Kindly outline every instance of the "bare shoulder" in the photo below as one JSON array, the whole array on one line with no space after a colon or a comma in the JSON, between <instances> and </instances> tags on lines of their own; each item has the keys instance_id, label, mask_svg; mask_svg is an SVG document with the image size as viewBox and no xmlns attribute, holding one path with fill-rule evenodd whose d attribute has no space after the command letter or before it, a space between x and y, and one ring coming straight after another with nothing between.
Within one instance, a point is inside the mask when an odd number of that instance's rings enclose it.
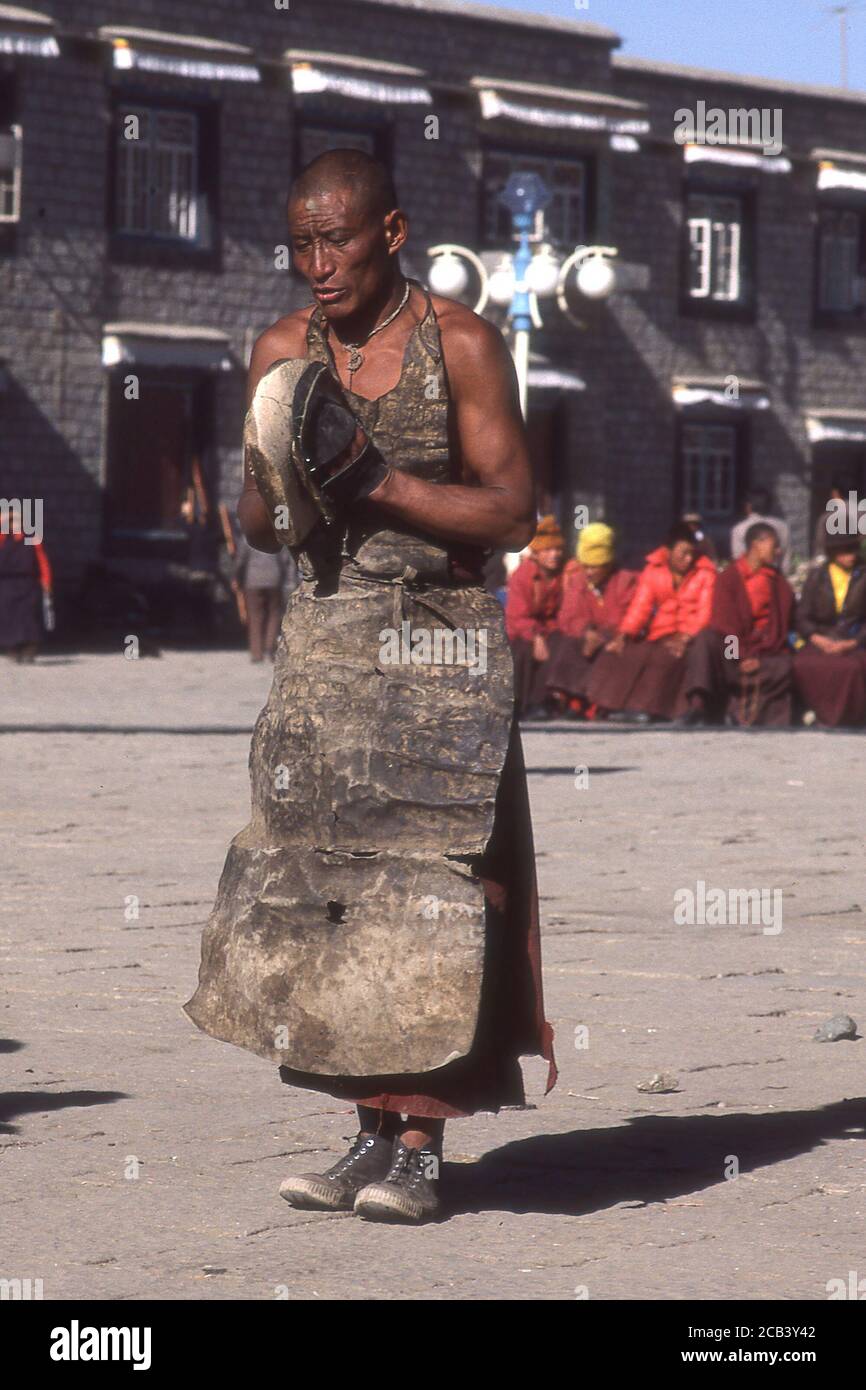
<instances>
[{"instance_id":1,"label":"bare shoulder","mask_svg":"<svg viewBox=\"0 0 866 1390\"><path fill-rule=\"evenodd\" d=\"M304 356L306 349L306 333L314 306L310 305L282 317L263 331L257 339L253 351L253 360L270 363L282 357L293 357Z\"/></svg>"},{"instance_id":2,"label":"bare shoulder","mask_svg":"<svg viewBox=\"0 0 866 1390\"><path fill-rule=\"evenodd\" d=\"M463 389L471 392L474 383L486 381L489 387L498 379L510 392L513 376L512 359L502 334L498 328L461 303L436 296L431 297L440 327L443 352L450 379L459 396Z\"/></svg>"},{"instance_id":3,"label":"bare shoulder","mask_svg":"<svg viewBox=\"0 0 866 1390\"><path fill-rule=\"evenodd\" d=\"M300 358L306 356L306 338L308 325L314 306L310 305L280 318L260 335L254 344L249 367L247 398L251 401L258 383L274 363L286 358Z\"/></svg>"}]
</instances>

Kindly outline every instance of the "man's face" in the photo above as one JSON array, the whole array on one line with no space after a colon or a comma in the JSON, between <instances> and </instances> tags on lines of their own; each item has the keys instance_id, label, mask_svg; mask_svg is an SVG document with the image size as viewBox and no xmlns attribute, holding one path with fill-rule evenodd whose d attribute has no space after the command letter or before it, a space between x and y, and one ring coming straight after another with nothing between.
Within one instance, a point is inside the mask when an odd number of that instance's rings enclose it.
<instances>
[{"instance_id":1,"label":"man's face","mask_svg":"<svg viewBox=\"0 0 866 1390\"><path fill-rule=\"evenodd\" d=\"M556 573L562 566L565 551L560 547L551 547L543 550L537 550L532 553L538 566L547 572Z\"/></svg>"},{"instance_id":2,"label":"man's face","mask_svg":"<svg viewBox=\"0 0 866 1390\"><path fill-rule=\"evenodd\" d=\"M670 552L670 567L673 572L680 575L685 575L694 563L696 552L696 547L693 543L683 540L675 543Z\"/></svg>"},{"instance_id":3,"label":"man's face","mask_svg":"<svg viewBox=\"0 0 866 1390\"><path fill-rule=\"evenodd\" d=\"M310 285L314 297L328 320L335 322L356 314L376 298L389 274L390 259L406 240L406 219L399 209L383 216L373 213L361 193L349 187L318 192L292 199L289 205L289 229L294 264Z\"/></svg>"},{"instance_id":4,"label":"man's face","mask_svg":"<svg viewBox=\"0 0 866 1390\"><path fill-rule=\"evenodd\" d=\"M605 583L611 572L613 567L611 563L596 565L583 564L582 568L588 583L595 588L601 587Z\"/></svg>"},{"instance_id":5,"label":"man's face","mask_svg":"<svg viewBox=\"0 0 866 1390\"><path fill-rule=\"evenodd\" d=\"M774 532L760 537L754 544L754 549L756 557L762 565L776 566L781 556L781 547L778 537Z\"/></svg>"}]
</instances>

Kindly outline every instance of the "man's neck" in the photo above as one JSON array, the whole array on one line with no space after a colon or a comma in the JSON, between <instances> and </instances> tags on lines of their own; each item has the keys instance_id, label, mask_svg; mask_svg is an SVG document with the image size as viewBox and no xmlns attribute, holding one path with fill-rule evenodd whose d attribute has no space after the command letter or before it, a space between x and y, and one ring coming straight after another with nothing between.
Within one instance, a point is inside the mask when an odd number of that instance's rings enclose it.
<instances>
[{"instance_id":1,"label":"man's neck","mask_svg":"<svg viewBox=\"0 0 866 1390\"><path fill-rule=\"evenodd\" d=\"M389 281L384 284L374 297L355 314L329 326L339 341L344 344L364 343L377 326L382 323L398 308L405 293L407 278L397 269Z\"/></svg>"}]
</instances>

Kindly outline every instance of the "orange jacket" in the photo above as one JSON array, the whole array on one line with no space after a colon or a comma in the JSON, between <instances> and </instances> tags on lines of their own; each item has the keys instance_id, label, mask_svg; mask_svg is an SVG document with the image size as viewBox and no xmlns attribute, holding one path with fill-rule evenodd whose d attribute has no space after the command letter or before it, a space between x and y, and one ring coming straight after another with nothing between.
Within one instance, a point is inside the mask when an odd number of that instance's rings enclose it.
<instances>
[{"instance_id":1,"label":"orange jacket","mask_svg":"<svg viewBox=\"0 0 866 1390\"><path fill-rule=\"evenodd\" d=\"M645 567L640 576L636 592L619 630L630 637L638 637L648 626L647 640L656 641L675 633L683 633L692 636L709 625L717 574L714 564L704 556L700 556L675 589L669 563L669 549L663 545L648 555Z\"/></svg>"}]
</instances>

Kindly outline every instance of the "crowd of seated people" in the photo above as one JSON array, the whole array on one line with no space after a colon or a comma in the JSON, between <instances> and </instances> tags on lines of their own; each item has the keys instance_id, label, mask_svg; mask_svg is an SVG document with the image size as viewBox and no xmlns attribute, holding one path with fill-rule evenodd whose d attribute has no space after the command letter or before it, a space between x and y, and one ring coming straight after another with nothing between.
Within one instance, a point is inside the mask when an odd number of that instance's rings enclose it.
<instances>
[{"instance_id":1,"label":"crowd of seated people","mask_svg":"<svg viewBox=\"0 0 866 1390\"><path fill-rule=\"evenodd\" d=\"M676 726L786 727L801 723L830 727L866 726L866 572L855 527L838 533L821 517L821 556L810 568L798 600L784 569L791 559L788 528L770 513L769 497L753 494L746 519L731 532L731 559L719 565L694 516L675 525L663 544L649 554L640 573L618 564L614 531L605 523L593 523L580 530L574 559L566 560L564 538L553 516L543 518L526 556L509 579L506 598L506 624L514 656L520 718L533 722L557 717L631 723L669 721Z\"/></svg>"}]
</instances>

